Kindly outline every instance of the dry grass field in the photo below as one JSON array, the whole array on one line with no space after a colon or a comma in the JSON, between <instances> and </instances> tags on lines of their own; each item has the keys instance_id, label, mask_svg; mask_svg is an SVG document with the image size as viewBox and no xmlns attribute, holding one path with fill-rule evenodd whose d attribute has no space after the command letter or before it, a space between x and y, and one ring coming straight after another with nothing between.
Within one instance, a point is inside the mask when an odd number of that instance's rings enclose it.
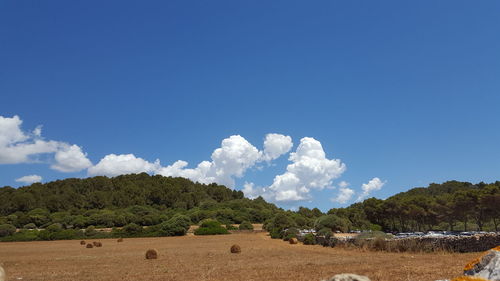
<instances>
[{"instance_id":1,"label":"dry grass field","mask_svg":"<svg viewBox=\"0 0 500 281\"><path fill-rule=\"evenodd\" d=\"M459 276L464 265L478 254L453 254L443 253L425 254L370 252L356 249L346 249L324 248L320 246L292 245L280 240L272 240L264 233L243 233L220 236L196 236L124 239L122 243L109 239L101 240L103 247L88 249L77 241L29 242L0 243L0 260L7 272L8 280L66 281L95 280L135 280L176 280L180 281L207 280L254 280L258 281L299 280L320 280L339 273L355 273L369 276L373 281L435 280ZM157 260L146 260L144 254L149 247L158 250L159 256ZM239 254L231 254L229 250L232 244L239 244L243 251Z\"/></svg>"}]
</instances>

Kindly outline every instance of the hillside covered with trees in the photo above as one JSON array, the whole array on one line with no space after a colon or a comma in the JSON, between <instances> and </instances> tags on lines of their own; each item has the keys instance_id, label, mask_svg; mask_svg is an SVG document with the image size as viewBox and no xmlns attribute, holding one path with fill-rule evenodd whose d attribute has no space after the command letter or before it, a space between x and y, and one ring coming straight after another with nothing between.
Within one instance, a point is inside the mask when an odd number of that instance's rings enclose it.
<instances>
[{"instance_id":1,"label":"hillside covered with trees","mask_svg":"<svg viewBox=\"0 0 500 281\"><path fill-rule=\"evenodd\" d=\"M243 221L262 222L271 217L279 209L273 204L269 204L260 198L254 200L246 199L241 191L232 190L223 186L215 184L207 185L193 182L187 179L158 176L151 176L145 173L119 176L111 178L101 176L83 179L74 178L56 181L43 184L37 183L16 189L11 187L0 188L0 223L10 223L21 229L27 224L33 224L37 227L43 227L53 223L60 223L64 227L75 227L82 228L91 225L102 227L124 226L129 223L135 223L144 226L154 225L166 220L176 214L187 215L194 224L204 219L213 218L225 223L239 223Z\"/></svg>"},{"instance_id":2,"label":"hillside covered with trees","mask_svg":"<svg viewBox=\"0 0 500 281\"><path fill-rule=\"evenodd\" d=\"M281 209L260 197L252 200L245 198L243 193L220 185L195 183L187 179L148 175L141 173L110 178L101 176L83 179L72 178L42 184L38 183L18 188L6 187L0 188L0 238L12 236L17 229L22 229L16 240L37 240L70 239L93 233L95 228L115 228L114 235L119 237L184 235L191 224L197 224L208 219L215 220L225 225L245 223L264 223L264 227L276 238L284 236L283 230L291 228L313 228L325 231L378 230L393 232L439 230L498 230L500 222L500 182L489 184L451 181L440 184L432 184L424 188L415 188L395 195L384 200L371 198L344 208L332 208L325 214L316 208L312 209L301 207L295 211ZM46 229L47 231L34 235L29 229Z\"/></svg>"}]
</instances>

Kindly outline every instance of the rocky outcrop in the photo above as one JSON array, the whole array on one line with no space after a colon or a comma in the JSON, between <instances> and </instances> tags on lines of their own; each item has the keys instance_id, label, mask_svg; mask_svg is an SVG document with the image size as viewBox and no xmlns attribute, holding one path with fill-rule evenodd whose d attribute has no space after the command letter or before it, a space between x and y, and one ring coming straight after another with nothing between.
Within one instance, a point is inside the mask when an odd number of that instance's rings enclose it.
<instances>
[{"instance_id":1,"label":"rocky outcrop","mask_svg":"<svg viewBox=\"0 0 500 281\"><path fill-rule=\"evenodd\" d=\"M369 281L371 280L367 277L354 274L339 274L337 275L336 275L327 280L322 280L325 281Z\"/></svg>"},{"instance_id":2,"label":"rocky outcrop","mask_svg":"<svg viewBox=\"0 0 500 281\"><path fill-rule=\"evenodd\" d=\"M500 281L500 245L486 252L476 259L468 263L464 268L464 276L455 278L451 280L451 281L471 281L475 280L488 281ZM435 280L438 281L450 281L450 280Z\"/></svg>"},{"instance_id":3,"label":"rocky outcrop","mask_svg":"<svg viewBox=\"0 0 500 281\"><path fill-rule=\"evenodd\" d=\"M464 269L464 275L469 276L481 277L493 281L500 281L500 246L492 249L483 254L482 256L466 265Z\"/></svg>"}]
</instances>

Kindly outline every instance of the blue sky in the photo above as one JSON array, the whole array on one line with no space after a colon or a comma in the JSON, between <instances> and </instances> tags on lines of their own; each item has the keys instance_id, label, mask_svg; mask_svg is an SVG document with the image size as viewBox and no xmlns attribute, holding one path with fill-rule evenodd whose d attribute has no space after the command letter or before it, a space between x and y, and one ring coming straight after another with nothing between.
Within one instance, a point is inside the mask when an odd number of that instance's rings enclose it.
<instances>
[{"instance_id":1,"label":"blue sky","mask_svg":"<svg viewBox=\"0 0 500 281\"><path fill-rule=\"evenodd\" d=\"M244 183L253 183L255 194L263 193L276 200L276 190L286 191L306 187L294 200L276 201L281 207L316 206L324 210L353 203L362 193L362 186L375 178L381 179L368 187L369 195L383 198L410 188L453 179L474 182L499 180L500 170L500 51L500 1L229 1L87 1L78 3L65 1L1 1L0 6L0 114L5 122L0 141L0 185L22 186L14 180L29 175L39 175L43 182L70 177L83 177L107 155L135 155L131 163L141 158L151 174L180 160L188 161L191 174L202 160L220 168L211 157L223 140L239 134L232 144L253 150L238 171L227 172L234 167L224 166L224 183L233 178L235 189L243 189ZM264 138L270 133L289 136L294 146L269 163L254 155L264 154ZM21 160L5 160L12 146L29 145L37 140L54 141L49 153L34 153ZM295 152L304 137L304 148L320 143L326 157L311 162L289 161L290 152ZM327 183L314 186L315 179L303 174L292 188L283 182L272 194L265 193L277 186L276 175L297 176L317 164L328 174L316 174ZM79 161L79 172L75 167L55 169L57 151L67 153L74 143L89 162ZM332 202L342 188L352 195L344 203ZM24 136L7 141L5 136L21 129ZM7 128L5 124L15 124L14 115L22 121L22 125ZM31 132L39 125L43 125L40 136ZM297 171L286 166L295 164L306 169Z\"/></svg>"}]
</instances>

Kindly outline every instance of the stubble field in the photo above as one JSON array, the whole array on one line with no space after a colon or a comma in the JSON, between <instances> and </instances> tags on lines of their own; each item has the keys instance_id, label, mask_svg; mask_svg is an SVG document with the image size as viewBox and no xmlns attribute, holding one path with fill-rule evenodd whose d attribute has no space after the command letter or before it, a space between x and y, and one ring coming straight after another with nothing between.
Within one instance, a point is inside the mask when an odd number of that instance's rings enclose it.
<instances>
[{"instance_id":1,"label":"stubble field","mask_svg":"<svg viewBox=\"0 0 500 281\"><path fill-rule=\"evenodd\" d=\"M264 233L242 233L238 234L215 236L196 236L125 239L122 243L109 239L101 239L103 247L88 249L77 241L24 242L0 243L0 262L7 272L7 280L51 280L71 281L96 280L100 281L121 280L175 280L179 281L208 280L254 280L258 281L299 280L322 280L339 273L355 273L368 276L374 281L423 281L450 278L459 276L464 265L479 254L459 254L439 253L427 254L374 252L350 249L324 248L320 246L292 245L280 240L272 240ZM145 251L152 247L158 251L159 257L155 260L145 260ZM239 244L243 251L239 254L230 254L229 249L232 244Z\"/></svg>"}]
</instances>

